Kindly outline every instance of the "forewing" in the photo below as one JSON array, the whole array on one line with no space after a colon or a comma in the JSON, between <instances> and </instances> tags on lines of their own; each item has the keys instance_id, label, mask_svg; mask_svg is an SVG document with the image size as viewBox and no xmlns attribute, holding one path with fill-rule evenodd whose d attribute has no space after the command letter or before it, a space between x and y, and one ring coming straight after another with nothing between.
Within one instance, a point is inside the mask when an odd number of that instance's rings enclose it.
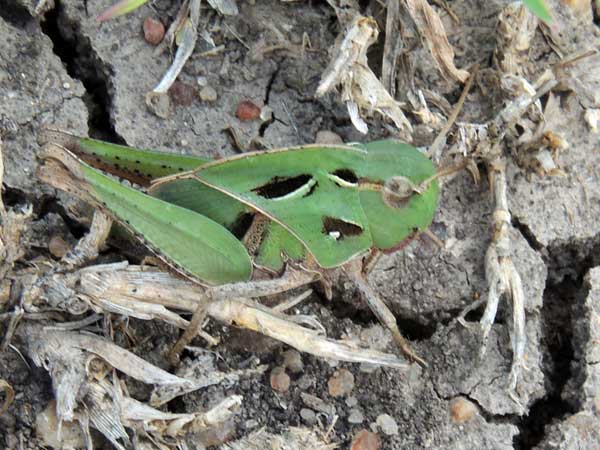
<instances>
[{"instance_id":1,"label":"forewing","mask_svg":"<svg viewBox=\"0 0 600 450\"><path fill-rule=\"evenodd\" d=\"M345 170L350 170L365 163L366 152L362 149L349 147L324 147L311 146L248 154L207 164L194 171L194 178L235 198L276 221L300 240L313 255L319 264L325 268L335 267L370 248L371 240L367 218L360 204L359 191L350 183L345 183L338 175Z\"/></svg>"},{"instance_id":2,"label":"forewing","mask_svg":"<svg viewBox=\"0 0 600 450\"><path fill-rule=\"evenodd\" d=\"M93 167L114 175L124 178L143 186L148 185L151 180L185 171L194 169L210 161L204 158L150 150L140 149L106 142L94 139L81 137L55 129L42 129L38 135L38 141L42 144L53 143L62 146Z\"/></svg>"}]
</instances>

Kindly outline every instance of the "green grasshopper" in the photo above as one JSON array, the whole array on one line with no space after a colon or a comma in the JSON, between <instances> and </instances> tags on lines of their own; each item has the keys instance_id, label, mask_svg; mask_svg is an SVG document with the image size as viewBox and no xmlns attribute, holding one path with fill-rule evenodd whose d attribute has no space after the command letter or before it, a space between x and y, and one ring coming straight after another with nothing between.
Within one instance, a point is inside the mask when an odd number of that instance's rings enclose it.
<instances>
[{"instance_id":1,"label":"green grasshopper","mask_svg":"<svg viewBox=\"0 0 600 450\"><path fill-rule=\"evenodd\" d=\"M392 333L397 344L409 359L425 364L412 350L398 329L394 316L366 281L365 276L380 253L395 251L430 225L437 206L438 193L437 172L431 161L412 146L394 141L378 141L367 144L324 146L316 145L248 153L214 161L199 158L135 149L49 130L43 133L41 141L54 143L45 148L44 159L63 166L73 180L73 192L82 196L123 224L172 267L189 278L209 287L249 281L259 273L277 276L289 265L318 273L324 284L326 294L331 297L327 274L330 269L341 267L355 283L376 316ZM83 161L147 188L148 195L118 182L89 166ZM44 181L65 189L45 173L42 166L39 174ZM181 350L183 346L181 339L176 347Z\"/></svg>"}]
</instances>

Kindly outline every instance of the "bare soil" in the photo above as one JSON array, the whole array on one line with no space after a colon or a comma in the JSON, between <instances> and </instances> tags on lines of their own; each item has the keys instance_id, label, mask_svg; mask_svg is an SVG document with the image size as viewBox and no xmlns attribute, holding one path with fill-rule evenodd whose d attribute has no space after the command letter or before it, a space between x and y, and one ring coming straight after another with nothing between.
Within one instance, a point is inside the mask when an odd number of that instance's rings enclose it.
<instances>
[{"instance_id":1,"label":"bare soil","mask_svg":"<svg viewBox=\"0 0 600 450\"><path fill-rule=\"evenodd\" d=\"M298 425L327 432L329 441L347 449L359 429L378 431L384 449L459 449L600 448L600 394L599 337L600 239L600 134L592 132L582 117L586 108L598 108L567 90L559 92L561 115L550 124L570 145L558 158L565 175L542 177L511 161L508 168L509 201L513 220L513 259L523 279L526 297L528 369L518 387L519 405L505 391L511 361L508 308L502 303L483 361L479 359L480 336L476 328L464 328L453 321L463 308L487 293L484 266L493 206L487 179L476 185L466 172L444 185L438 212L430 230L450 245L441 250L426 236L380 261L369 280L396 315L400 327L430 367L401 374L391 369L332 362L302 354L303 369L291 375L290 391L281 394L270 388L269 370L281 363L286 346L248 331L212 324L206 330L220 338L215 365L225 371L267 364L265 373L211 386L169 402L165 410L182 413L209 407L228 395L239 394L245 399L230 431L233 440L264 427L276 435ZM217 101L206 103L195 97L190 105L175 105L169 119L159 118L147 109L144 99L172 61L168 52L158 56L142 36L142 21L151 15L168 24L177 12L179 1L158 0L128 15L98 26L94 18L113 1L60 0L41 23L34 17L30 0L0 0L0 128L5 168L3 198L8 207L33 204L33 219L24 236L25 254L16 264L15 272L49 255L48 242L58 235L71 245L85 233L86 227L68 212L73 200L36 179L37 131L43 124L123 144L215 158L240 152L227 129L234 128L243 149L284 147L315 142L317 132L324 130L338 134L346 143L394 136L394 129L379 116L369 120L369 134L363 137L352 125L346 109L335 95L317 98L314 94L340 30L334 11L326 2L238 1L239 15L222 17L204 4L200 24L224 50L208 57L200 54L210 47L201 38L178 80L197 89L199 77L217 92ZM447 4L460 20L459 24L438 8L456 55L456 67L467 68L480 63L480 73L457 121L482 123L494 116L504 104L488 86L497 18L506 1L452 0ZM36 418L53 397L51 376L21 354L19 335L0 355L0 377L12 386L17 396L8 411L0 417L0 448L41 449L44 441L36 433ZM396 351L389 337L343 277L337 279L332 303L315 293L298 311L316 315L332 337L369 332L379 348ZM172 326L132 319L128 323L129 338L117 330L114 341L160 367L169 368L165 355L180 333ZM557 12L562 48L574 55L584 42L599 41L598 19L589 7L579 16L562 4L549 2ZM419 87L441 93L450 105L456 104L462 85L442 79L416 38L411 55ZM531 46L525 74L531 80L559 59L539 29ZM360 2L361 12L380 21L381 36L368 55L373 69L378 74L384 42L385 12L377 2ZM327 381L341 366L352 372L356 383L349 397L332 397L328 392ZM236 106L244 99L272 109L274 120L243 122L235 117ZM331 408L329 414L317 411L315 422L300 411L308 406L301 394L318 396ZM460 423L451 417L457 397L476 405L475 417ZM141 257L112 246L101 255L101 261L141 261ZM398 433L387 435L374 425L379 415L388 413L398 425ZM416 126L414 145L428 146L437 135L436 130ZM149 394L147 387L131 382L130 393L143 402ZM278 33L294 46L262 51L277 42ZM111 448L100 434L93 435L97 448ZM358 409L364 421L350 424L348 417ZM14 303L0 304L0 315L13 311ZM471 323L479 321L481 309L466 317ZM305 52L300 52L304 35L311 41Z\"/></svg>"}]
</instances>

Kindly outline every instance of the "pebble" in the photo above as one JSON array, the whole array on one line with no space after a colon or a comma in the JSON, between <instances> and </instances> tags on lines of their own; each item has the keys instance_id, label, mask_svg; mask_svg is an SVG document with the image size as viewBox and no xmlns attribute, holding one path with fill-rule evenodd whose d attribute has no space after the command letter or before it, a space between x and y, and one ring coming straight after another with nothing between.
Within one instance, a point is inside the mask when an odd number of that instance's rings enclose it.
<instances>
[{"instance_id":1,"label":"pebble","mask_svg":"<svg viewBox=\"0 0 600 450\"><path fill-rule=\"evenodd\" d=\"M353 407L357 405L358 403L358 399L354 396L350 396L346 398L345 403L348 407Z\"/></svg>"},{"instance_id":2,"label":"pebble","mask_svg":"<svg viewBox=\"0 0 600 450\"><path fill-rule=\"evenodd\" d=\"M450 409L452 421L457 424L466 422L470 420L474 417L477 412L477 407L474 403L463 397L456 397L450 401Z\"/></svg>"},{"instance_id":3,"label":"pebble","mask_svg":"<svg viewBox=\"0 0 600 450\"><path fill-rule=\"evenodd\" d=\"M260 117L261 109L256 105L252 102L248 100L242 100L238 105L236 109L236 113L235 114L238 119L242 121L252 121L257 119Z\"/></svg>"},{"instance_id":4,"label":"pebble","mask_svg":"<svg viewBox=\"0 0 600 450\"><path fill-rule=\"evenodd\" d=\"M396 422L390 415L386 414L382 414L377 417L376 422L379 428L384 434L389 435L398 435L398 426Z\"/></svg>"},{"instance_id":5,"label":"pebble","mask_svg":"<svg viewBox=\"0 0 600 450\"><path fill-rule=\"evenodd\" d=\"M320 398L313 395L302 392L301 394L301 398L304 404L308 407L312 409L317 411L322 412L332 417L336 412L335 406L326 402Z\"/></svg>"},{"instance_id":6,"label":"pebble","mask_svg":"<svg viewBox=\"0 0 600 450\"><path fill-rule=\"evenodd\" d=\"M303 390L307 390L315 386L316 384L316 380L313 376L307 375L303 375L298 379L297 383L299 388Z\"/></svg>"},{"instance_id":7,"label":"pebble","mask_svg":"<svg viewBox=\"0 0 600 450\"><path fill-rule=\"evenodd\" d=\"M364 420L364 416L360 410L356 408L354 408L349 411L348 422L352 424L358 424L363 422Z\"/></svg>"},{"instance_id":8,"label":"pebble","mask_svg":"<svg viewBox=\"0 0 600 450\"><path fill-rule=\"evenodd\" d=\"M284 393L288 391L290 386L290 378L285 371L285 368L281 366L277 366L271 371L270 378L270 382L272 389L278 392Z\"/></svg>"},{"instance_id":9,"label":"pebble","mask_svg":"<svg viewBox=\"0 0 600 450\"><path fill-rule=\"evenodd\" d=\"M261 111L259 117L263 122L272 120L274 114L273 110L270 106L266 105L261 109Z\"/></svg>"},{"instance_id":10,"label":"pebble","mask_svg":"<svg viewBox=\"0 0 600 450\"><path fill-rule=\"evenodd\" d=\"M200 88L204 87L208 85L208 81L207 77L203 75L199 75L196 79L196 81L198 85Z\"/></svg>"},{"instance_id":11,"label":"pebble","mask_svg":"<svg viewBox=\"0 0 600 450\"><path fill-rule=\"evenodd\" d=\"M71 86L70 83L66 82L63 83L63 88L66 90L70 89Z\"/></svg>"},{"instance_id":12,"label":"pebble","mask_svg":"<svg viewBox=\"0 0 600 450\"><path fill-rule=\"evenodd\" d=\"M342 369L337 370L329 380L328 385L329 394L334 397L338 397L348 395L350 394L354 387L354 377L352 373L346 369L342 368Z\"/></svg>"},{"instance_id":13,"label":"pebble","mask_svg":"<svg viewBox=\"0 0 600 450\"><path fill-rule=\"evenodd\" d=\"M70 247L68 243L59 235L55 235L51 237L51 238L48 244L48 249L51 254L55 257L60 259L69 251Z\"/></svg>"},{"instance_id":14,"label":"pebble","mask_svg":"<svg viewBox=\"0 0 600 450\"><path fill-rule=\"evenodd\" d=\"M244 428L248 430L251 429L255 428L259 426L260 422L254 419L249 419L251 420L247 420L244 424Z\"/></svg>"},{"instance_id":15,"label":"pebble","mask_svg":"<svg viewBox=\"0 0 600 450\"><path fill-rule=\"evenodd\" d=\"M316 416L315 412L310 409L306 408L302 408L300 411L300 415L303 421L308 425L314 425L316 422Z\"/></svg>"},{"instance_id":16,"label":"pebble","mask_svg":"<svg viewBox=\"0 0 600 450\"><path fill-rule=\"evenodd\" d=\"M149 17L144 20L143 25L144 38L149 44L153 45L157 45L163 40L165 33L165 28L163 24L159 20Z\"/></svg>"},{"instance_id":17,"label":"pebble","mask_svg":"<svg viewBox=\"0 0 600 450\"><path fill-rule=\"evenodd\" d=\"M216 101L217 99L217 93L215 89L213 87L209 86L204 86L206 87L201 88L199 92L199 96L202 101L205 102L211 103Z\"/></svg>"},{"instance_id":18,"label":"pebble","mask_svg":"<svg viewBox=\"0 0 600 450\"><path fill-rule=\"evenodd\" d=\"M287 368L290 372L294 373L298 373L302 372L304 368L302 360L300 353L296 350L291 349L286 351L282 353L283 359L283 366Z\"/></svg>"},{"instance_id":19,"label":"pebble","mask_svg":"<svg viewBox=\"0 0 600 450\"><path fill-rule=\"evenodd\" d=\"M317 132L315 139L315 143L320 144L329 144L327 145L343 144L342 138L337 134L331 131L327 130L321 130Z\"/></svg>"},{"instance_id":20,"label":"pebble","mask_svg":"<svg viewBox=\"0 0 600 450\"><path fill-rule=\"evenodd\" d=\"M377 434L364 429L358 432L351 444L350 450L379 450L381 447L381 440Z\"/></svg>"}]
</instances>

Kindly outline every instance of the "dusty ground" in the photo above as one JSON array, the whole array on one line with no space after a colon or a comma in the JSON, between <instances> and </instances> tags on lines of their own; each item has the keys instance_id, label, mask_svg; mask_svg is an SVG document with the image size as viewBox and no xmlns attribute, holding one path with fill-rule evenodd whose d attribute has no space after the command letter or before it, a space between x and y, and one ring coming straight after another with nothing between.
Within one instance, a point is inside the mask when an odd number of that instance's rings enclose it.
<instances>
[{"instance_id":1,"label":"dusty ground","mask_svg":"<svg viewBox=\"0 0 600 450\"><path fill-rule=\"evenodd\" d=\"M513 221L513 257L524 282L527 302L528 368L517 391L523 409L504 391L512 358L503 304L483 362L478 360L479 333L453 324L454 317L478 295L485 295L484 255L490 239L489 227L492 204L486 180L477 186L465 172L445 185L432 231L451 245L441 251L428 239L417 240L403 251L382 259L369 279L396 314L401 327L431 368L400 374L390 369L329 362L302 354L303 369L292 377L290 390L282 394L270 389L268 372L207 388L168 403L170 411L181 412L211 406L226 395L239 394L245 398L233 424L232 436L238 438L262 427L279 434L294 425L331 431L328 439L346 449L358 429L370 429L378 416L386 412L396 420L398 431L390 436L379 430L384 449L557 448L600 449L600 354L600 307L600 139L583 121L584 108L597 107L563 91L560 95L561 116L550 125L565 136L570 148L559 156L565 176L541 177L511 163L508 169L509 200ZM253 139L266 148L315 142L316 132L329 129L348 141L365 141L388 135L394 130L375 118L366 137L353 128L345 110L332 94L316 100L314 93L339 30L334 12L325 2L239 2L240 15L222 18L207 7L200 20L224 51L208 58L199 56L205 45L201 40L179 79L195 87L199 76L217 91L217 101L176 107L168 120L150 114L143 99L171 62L167 53L156 57L141 35L141 22L149 15L167 21L176 13L178 2L163 0L98 27L93 18L112 1L61 0L41 25L31 16L32 6L28 0L0 0L0 129L4 142L5 173L3 190L6 205L33 204L34 219L26 235L27 250L15 271L38 255L48 255L48 240L56 234L73 243L84 231L64 210L70 199L36 180L36 131L46 123L73 132L137 146L214 157L236 153L227 127L235 127L244 146ZM53 397L50 376L10 348L0 354L0 377L12 385L17 395L9 411L0 417L0 445L9 448L42 448L35 431L35 418ZM461 20L458 25L441 11L460 68L479 63L487 69L495 43L494 28L504 1L454 0L448 4ZM394 346L345 281L340 279L333 304L316 295L299 310L318 315L332 337L369 330L379 345L391 351ZM242 331L214 325L209 331L221 337L216 364L224 371L266 364L270 369L280 363L285 346ZM120 336L117 341L160 367L167 367L165 353L178 336L171 326L132 320L129 324L135 343ZM599 37L590 12L576 17L561 5L553 5L559 12L562 42L570 52ZM502 106L485 88L484 70L469 96L458 121L485 122ZM416 45L413 56L420 84L443 93L452 105L462 90L458 84L443 82L425 61L424 50ZM538 30L531 49L526 73L532 78L557 58ZM269 123L238 121L233 112L243 98L272 108L275 120ZM354 373L355 387L349 397L333 398L328 394L327 380L342 366ZM279 50L261 54L260 49L276 41L277 32L297 46L306 32L312 46L306 54ZM476 405L476 415L459 424L451 416L457 397ZM307 405L301 394L316 395L327 404L328 413L299 414ZM429 145L436 134L426 130L416 134L417 145ZM377 5L362 2L363 14L382 14ZM144 401L149 391L133 384L131 393ZM382 48L375 46L370 55L376 72ZM116 261L123 257L112 248L102 258ZM349 415L359 410L363 422L349 423ZM99 448L103 438L94 436Z\"/></svg>"}]
</instances>

